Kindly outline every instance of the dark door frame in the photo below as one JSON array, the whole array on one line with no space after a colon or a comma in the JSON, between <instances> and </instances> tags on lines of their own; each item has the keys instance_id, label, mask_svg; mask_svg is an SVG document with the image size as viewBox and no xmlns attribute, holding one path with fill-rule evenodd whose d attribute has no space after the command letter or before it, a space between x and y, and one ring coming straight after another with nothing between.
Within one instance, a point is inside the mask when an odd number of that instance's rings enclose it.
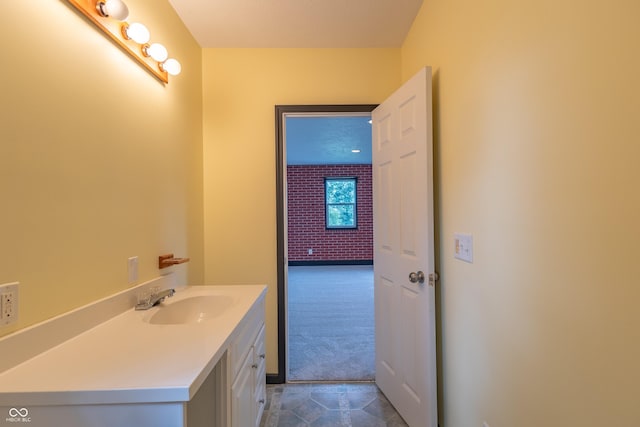
<instances>
[{"instance_id":1,"label":"dark door frame","mask_svg":"<svg viewBox=\"0 0 640 427\"><path fill-rule=\"evenodd\" d=\"M286 382L286 346L287 342L286 329L286 308L285 258L286 236L284 235L286 214L284 207L286 195L283 191L286 174L286 168L284 164L285 153L284 126L284 116L288 113L371 113L378 105L376 104L352 104L348 105L275 105L276 158L276 208L277 230L277 296L278 346L278 372L274 374L267 374L267 382L271 384L278 384Z\"/></svg>"}]
</instances>

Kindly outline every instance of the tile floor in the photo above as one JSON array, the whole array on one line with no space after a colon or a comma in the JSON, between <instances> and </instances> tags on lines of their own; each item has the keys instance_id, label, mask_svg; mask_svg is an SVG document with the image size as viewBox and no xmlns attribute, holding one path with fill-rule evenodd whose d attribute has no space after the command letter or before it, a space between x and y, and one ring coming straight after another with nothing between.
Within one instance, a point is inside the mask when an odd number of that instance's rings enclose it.
<instances>
[{"instance_id":1,"label":"tile floor","mask_svg":"<svg viewBox=\"0 0 640 427\"><path fill-rule=\"evenodd\" d=\"M407 425L384 396L373 383L289 383L291 384L273 385L267 385L267 400L264 413L261 422L261 427L327 427L331 426L354 427L407 427Z\"/></svg>"}]
</instances>

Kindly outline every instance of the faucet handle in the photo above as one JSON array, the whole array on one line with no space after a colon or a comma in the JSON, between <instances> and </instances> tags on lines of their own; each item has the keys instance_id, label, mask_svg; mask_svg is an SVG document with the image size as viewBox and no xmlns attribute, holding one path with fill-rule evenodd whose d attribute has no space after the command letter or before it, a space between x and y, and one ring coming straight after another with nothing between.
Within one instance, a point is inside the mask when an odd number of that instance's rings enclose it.
<instances>
[{"instance_id":1,"label":"faucet handle","mask_svg":"<svg viewBox=\"0 0 640 427\"><path fill-rule=\"evenodd\" d=\"M152 292L148 289L143 289L138 292L136 296L136 301L138 306L147 305L150 301L152 297Z\"/></svg>"}]
</instances>

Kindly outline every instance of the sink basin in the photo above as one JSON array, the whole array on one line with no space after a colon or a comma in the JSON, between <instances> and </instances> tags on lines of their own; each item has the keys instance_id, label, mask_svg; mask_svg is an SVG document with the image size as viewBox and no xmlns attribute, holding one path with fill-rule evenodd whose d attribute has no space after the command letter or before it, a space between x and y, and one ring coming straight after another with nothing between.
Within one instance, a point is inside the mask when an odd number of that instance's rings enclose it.
<instances>
[{"instance_id":1,"label":"sink basin","mask_svg":"<svg viewBox=\"0 0 640 427\"><path fill-rule=\"evenodd\" d=\"M228 296L209 296L196 296L190 297L174 302L168 301L160 306L160 307L154 314L149 317L147 321L152 324L158 324L165 325L176 324L199 323L216 317L222 314L233 302L233 298Z\"/></svg>"}]
</instances>

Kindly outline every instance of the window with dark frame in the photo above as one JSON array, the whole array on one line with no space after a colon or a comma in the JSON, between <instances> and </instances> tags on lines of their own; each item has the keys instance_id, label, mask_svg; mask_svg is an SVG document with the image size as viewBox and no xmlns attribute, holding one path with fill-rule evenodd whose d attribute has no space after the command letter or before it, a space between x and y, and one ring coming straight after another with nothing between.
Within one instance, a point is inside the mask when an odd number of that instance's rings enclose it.
<instances>
[{"instance_id":1,"label":"window with dark frame","mask_svg":"<svg viewBox=\"0 0 640 427\"><path fill-rule=\"evenodd\" d=\"M345 228L357 228L356 181L356 177L348 177L344 178L325 178L325 201L326 213L325 220L327 229Z\"/></svg>"}]
</instances>

